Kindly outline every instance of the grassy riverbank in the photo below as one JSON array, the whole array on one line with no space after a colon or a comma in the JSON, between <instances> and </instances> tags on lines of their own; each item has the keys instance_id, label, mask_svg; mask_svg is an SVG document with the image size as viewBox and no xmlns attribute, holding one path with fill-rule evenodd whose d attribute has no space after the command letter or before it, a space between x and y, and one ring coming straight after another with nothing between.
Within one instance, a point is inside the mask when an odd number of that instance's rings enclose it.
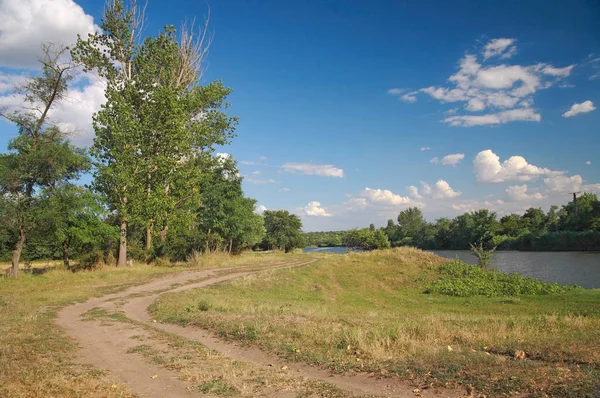
<instances>
[{"instance_id":1,"label":"grassy riverbank","mask_svg":"<svg viewBox=\"0 0 600 398\"><path fill-rule=\"evenodd\" d=\"M221 336L264 348L289 358L323 365L340 372L355 370L412 380L417 384L456 385L495 396L517 392L528 392L536 396L591 396L597 391L600 372L600 291L577 289L546 295L452 297L445 295L423 293L432 282L441 278L438 267L445 261L435 255L408 248L397 248L388 251L339 255L321 255L322 261L309 267L269 272L198 290L163 296L151 309L159 321L199 325L213 330Z\"/></svg>"},{"instance_id":2,"label":"grassy riverbank","mask_svg":"<svg viewBox=\"0 0 600 398\"><path fill-rule=\"evenodd\" d=\"M0 277L0 397L84 397L91 396L114 397L130 397L126 386L106 379L99 370L77 364L73 360L77 347L54 322L58 309L70 303L85 300L90 297L104 295L169 274L191 269L214 268L225 265L264 264L275 262L288 257L273 254L267 255L249 254L233 258L226 256L198 257L190 263L171 267L162 267L142 265L121 268L107 267L94 271L70 272L58 267L39 275L23 272L18 279ZM41 269L45 263L32 265Z\"/></svg>"}]
</instances>

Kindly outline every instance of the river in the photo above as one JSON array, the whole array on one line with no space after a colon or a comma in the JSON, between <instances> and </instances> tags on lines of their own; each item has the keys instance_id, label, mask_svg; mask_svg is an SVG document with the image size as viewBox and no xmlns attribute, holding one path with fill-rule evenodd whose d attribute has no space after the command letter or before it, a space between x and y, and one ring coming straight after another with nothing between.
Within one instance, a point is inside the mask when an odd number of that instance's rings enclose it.
<instances>
[{"instance_id":1,"label":"river","mask_svg":"<svg viewBox=\"0 0 600 398\"><path fill-rule=\"evenodd\" d=\"M508 251L497 251L492 258L492 267L504 272L511 273L515 272L547 282L555 282L561 285L568 285L575 284L587 288L600 288L600 252L530 252ZM457 258L475 265L478 260L469 251L437 250L433 253L451 259ZM304 248L304 252L346 253L346 249L342 247L332 247L330 248Z\"/></svg>"}]
</instances>

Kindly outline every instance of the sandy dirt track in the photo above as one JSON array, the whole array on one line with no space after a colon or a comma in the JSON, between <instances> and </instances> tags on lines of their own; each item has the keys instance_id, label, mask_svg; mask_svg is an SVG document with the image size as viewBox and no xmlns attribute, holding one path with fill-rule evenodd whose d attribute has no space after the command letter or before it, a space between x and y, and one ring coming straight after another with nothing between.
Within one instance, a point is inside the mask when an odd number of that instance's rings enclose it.
<instances>
[{"instance_id":1,"label":"sandy dirt track","mask_svg":"<svg viewBox=\"0 0 600 398\"><path fill-rule=\"evenodd\" d=\"M460 391L428 389L414 393L415 387L403 381L392 379L380 379L363 374L347 375L333 375L327 370L301 363L290 363L272 354L253 347L244 347L219 339L212 333L199 328L157 323L152 320L147 309L161 294L198 288L263 271L293 267L307 266L318 260L308 258L277 264L193 271L173 274L146 284L135 286L118 293L111 294L66 307L60 311L56 322L79 344L78 361L106 371L109 379L127 383L130 391L143 397L196 397L204 395L190 383L180 379L179 373L148 362L142 357L127 352L140 344L135 338L141 335L149 336L148 330L159 330L193 340L231 359L254 363L277 372L283 365L287 366L286 372L293 377L322 380L346 391L349 396L414 397L458 397L463 396ZM92 321L83 319L82 315L96 307L111 312L121 312L134 323ZM280 397L296 397L299 391L265 391L259 396ZM144 344L160 346L160 342L148 340Z\"/></svg>"}]
</instances>

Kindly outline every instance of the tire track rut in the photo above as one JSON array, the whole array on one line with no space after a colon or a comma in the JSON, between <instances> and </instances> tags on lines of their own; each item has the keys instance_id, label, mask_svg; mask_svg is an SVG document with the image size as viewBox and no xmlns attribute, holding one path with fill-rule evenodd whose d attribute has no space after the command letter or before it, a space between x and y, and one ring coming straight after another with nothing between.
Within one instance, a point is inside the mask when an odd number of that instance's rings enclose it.
<instances>
[{"instance_id":1,"label":"tire track rut","mask_svg":"<svg viewBox=\"0 0 600 398\"><path fill-rule=\"evenodd\" d=\"M406 382L393 379L378 379L364 374L350 375L334 375L328 370L301 363L289 363L272 354L253 347L242 347L234 343L221 340L212 333L199 328L153 322L146 309L162 294L199 288L264 271L311 265L317 259L291 261L273 265L226 268L184 272L141 285L134 286L118 293L111 294L66 307L59 312L56 322L78 343L80 348L78 361L89 364L106 371L114 378L127 383L131 391L144 397L153 398L172 397L176 398L195 397L202 395L191 383L181 380L178 373L147 362L140 355L132 355L127 352L140 344L134 337L149 333L139 326L117 322L106 325L101 322L85 320L81 316L95 307L114 312L119 310L128 318L152 329L170 333L195 341L229 358L279 369L285 364L288 368L287 373L292 376L324 381L349 392L348 396L359 395L393 397L413 397L417 396L462 397L460 390L425 390L415 394L412 387ZM284 396L284 391L272 393L260 395L277 397ZM149 375L157 376L152 380Z\"/></svg>"}]
</instances>

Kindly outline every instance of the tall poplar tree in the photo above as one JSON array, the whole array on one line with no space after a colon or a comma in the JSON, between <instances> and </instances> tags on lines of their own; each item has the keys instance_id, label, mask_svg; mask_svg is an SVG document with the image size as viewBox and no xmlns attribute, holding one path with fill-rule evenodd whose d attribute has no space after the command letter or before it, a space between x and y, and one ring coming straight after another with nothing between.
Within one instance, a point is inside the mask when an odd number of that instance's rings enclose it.
<instances>
[{"instance_id":1,"label":"tall poplar tree","mask_svg":"<svg viewBox=\"0 0 600 398\"><path fill-rule=\"evenodd\" d=\"M203 152L212 151L214 145L225 145L232 136L237 119L227 116L222 109L226 107L225 98L231 92L218 81L202 87L199 83L207 48L205 32L197 36L185 30L178 37L172 26L168 26L156 37L140 38L142 15L135 7L127 9L121 0L114 0L107 8L101 25L102 31L79 40L72 54L73 58L83 63L87 69L96 71L107 83L105 94L107 99L101 110L95 114L93 122L96 133L92 154L96 162L96 187L105 193L112 208L118 215L120 226L120 244L118 265L125 265L127 257L127 226L131 221L146 224L146 248L151 249L155 223L159 223L163 239L175 208L190 197L189 193L175 188L186 184L175 184L184 176L190 181L197 180L201 171L195 168L193 159Z\"/></svg>"}]
</instances>

